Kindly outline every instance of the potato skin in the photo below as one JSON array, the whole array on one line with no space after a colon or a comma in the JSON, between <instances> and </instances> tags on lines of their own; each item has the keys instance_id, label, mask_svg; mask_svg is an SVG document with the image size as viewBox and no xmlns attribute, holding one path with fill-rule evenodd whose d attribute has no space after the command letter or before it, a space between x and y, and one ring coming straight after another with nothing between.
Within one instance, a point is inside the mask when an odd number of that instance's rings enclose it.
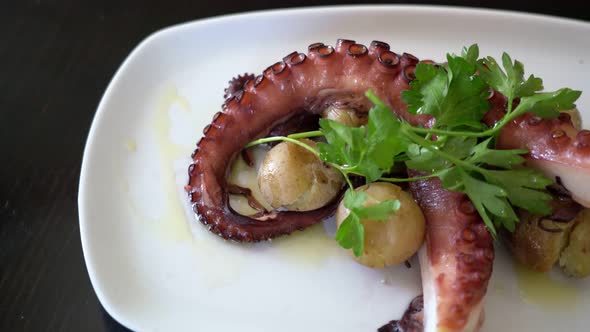
<instances>
[{"instance_id":1,"label":"potato skin","mask_svg":"<svg viewBox=\"0 0 590 332\"><path fill-rule=\"evenodd\" d=\"M508 245L516 259L524 265L538 272L549 272L558 261L567 275L578 278L582 278L590 275L590 209L584 209L578 213L574 219L568 222L557 222L540 216L532 215L525 211L519 209L519 216L521 220L517 225L515 232L508 235ZM549 229L561 230L558 232L549 232L539 227L539 222Z\"/></svg>"},{"instance_id":2,"label":"potato skin","mask_svg":"<svg viewBox=\"0 0 590 332\"><path fill-rule=\"evenodd\" d=\"M274 208L283 208L293 211L307 211L317 209L324 206L334 199L340 191L344 182L342 174L337 170L324 163L313 154L305 149L295 144L287 142L281 142L272 148L265 157L258 171L258 182L263 198ZM316 149L316 144L312 140L305 139L301 141Z\"/></svg>"},{"instance_id":3,"label":"potato skin","mask_svg":"<svg viewBox=\"0 0 590 332\"><path fill-rule=\"evenodd\" d=\"M385 200L400 200L400 209L386 221L361 220L365 231L365 245L363 255L359 257L355 257L351 250L349 253L356 261L364 265L375 268L397 265L409 259L422 245L425 235L425 219L421 210L409 194L394 184L382 182L377 182L359 187L356 191L364 191L368 197L365 204L370 205L377 204ZM350 212L341 201L336 213L336 219L339 227Z\"/></svg>"},{"instance_id":4,"label":"potato skin","mask_svg":"<svg viewBox=\"0 0 590 332\"><path fill-rule=\"evenodd\" d=\"M590 276L590 209L586 209L579 213L575 220L576 224L570 234L568 246L561 252L559 263L567 275L577 278L582 278Z\"/></svg>"},{"instance_id":5,"label":"potato skin","mask_svg":"<svg viewBox=\"0 0 590 332\"><path fill-rule=\"evenodd\" d=\"M524 265L538 272L548 272L558 260L561 251L567 243L568 235L571 230L573 223L560 223L552 221L548 219L541 221L545 226L551 229L560 229L560 232L548 232L539 227L538 219L543 217L532 215L525 211L519 210L520 223L519 221L514 232L508 235L509 239L508 244L513 254L518 261Z\"/></svg>"},{"instance_id":6,"label":"potato skin","mask_svg":"<svg viewBox=\"0 0 590 332\"><path fill-rule=\"evenodd\" d=\"M358 127L367 123L367 118L362 118L357 115L354 109L346 108L340 108L333 106L328 106L322 113L322 117L328 119L333 120L347 126L352 127Z\"/></svg>"}]
</instances>

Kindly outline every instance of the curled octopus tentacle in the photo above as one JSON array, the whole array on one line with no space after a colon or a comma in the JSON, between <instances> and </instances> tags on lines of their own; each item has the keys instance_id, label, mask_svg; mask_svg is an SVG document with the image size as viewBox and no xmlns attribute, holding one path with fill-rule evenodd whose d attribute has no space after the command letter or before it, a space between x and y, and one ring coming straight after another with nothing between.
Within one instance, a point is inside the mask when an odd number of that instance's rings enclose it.
<instances>
[{"instance_id":1,"label":"curled octopus tentacle","mask_svg":"<svg viewBox=\"0 0 590 332\"><path fill-rule=\"evenodd\" d=\"M240 215L229 206L229 195L226 177L233 160L248 142L268 135L273 129L283 125L293 118L308 114L318 115L323 105L336 95L361 96L369 89L385 100L389 100L392 107L403 108L400 97L401 91L407 89L418 61L416 57L406 53L399 55L389 50L389 45L381 42L374 42L368 47L349 40L339 39L335 47L317 43L310 45L307 53L293 52L269 67L260 75L246 82L241 90L233 91L224 104L222 111L215 114L211 123L203 131L204 137L198 142L189 171L189 182L187 188L194 210L200 221L221 237L238 241L252 242L265 240L306 228L333 214L339 199L320 209L304 212L276 211L251 217ZM365 101L358 111L368 112L369 103ZM238 78L235 82L239 83L243 80Z\"/></svg>"}]
</instances>

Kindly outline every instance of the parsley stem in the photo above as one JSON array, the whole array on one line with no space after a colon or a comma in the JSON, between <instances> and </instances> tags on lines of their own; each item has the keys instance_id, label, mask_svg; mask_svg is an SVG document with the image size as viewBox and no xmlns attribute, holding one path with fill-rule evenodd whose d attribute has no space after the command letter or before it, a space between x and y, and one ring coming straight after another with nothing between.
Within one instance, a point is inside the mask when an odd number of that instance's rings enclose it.
<instances>
[{"instance_id":1,"label":"parsley stem","mask_svg":"<svg viewBox=\"0 0 590 332\"><path fill-rule=\"evenodd\" d=\"M274 136L272 137L268 137L256 140L249 143L245 146L245 148L249 148L257 145L271 142L280 141L284 141L292 143L297 145L307 150L319 158L319 152L315 150L315 149L304 143L299 141L296 139L290 137L280 136Z\"/></svg>"},{"instance_id":2,"label":"parsley stem","mask_svg":"<svg viewBox=\"0 0 590 332\"><path fill-rule=\"evenodd\" d=\"M450 136L473 137L486 137L493 136L501 130L504 126L515 118L523 113L511 113L511 107L508 107L506 115L492 128L488 129L484 131L476 132L435 129L422 128L405 125L408 129L416 133L425 134L435 134L441 136Z\"/></svg>"},{"instance_id":3,"label":"parsley stem","mask_svg":"<svg viewBox=\"0 0 590 332\"><path fill-rule=\"evenodd\" d=\"M435 134L441 136L452 136L475 137L482 137L491 136L495 130L495 128L480 132L455 131L437 129L433 129L413 127L414 126L407 125L406 127L412 131L416 133L425 134Z\"/></svg>"},{"instance_id":4,"label":"parsley stem","mask_svg":"<svg viewBox=\"0 0 590 332\"><path fill-rule=\"evenodd\" d=\"M513 100L514 98L511 93L507 97L507 107L506 114L504 118L511 114L513 106Z\"/></svg>"},{"instance_id":5,"label":"parsley stem","mask_svg":"<svg viewBox=\"0 0 590 332\"><path fill-rule=\"evenodd\" d=\"M298 139L304 138L319 137L324 136L324 134L319 130L315 130L317 131L312 131L297 133L286 136L289 138Z\"/></svg>"},{"instance_id":6,"label":"parsley stem","mask_svg":"<svg viewBox=\"0 0 590 332\"><path fill-rule=\"evenodd\" d=\"M319 152L310 146L304 143L297 140L297 138L316 137L324 135L321 131L310 131L308 132L298 133L287 136L277 136L262 138L251 142L247 144L244 148L249 148L258 145L266 143L280 141L284 141L292 143L301 147L307 150L313 154L317 157L320 158ZM348 176L349 173L353 173L350 170L337 164L325 162L342 173L347 183L352 190L354 187L351 181Z\"/></svg>"},{"instance_id":7,"label":"parsley stem","mask_svg":"<svg viewBox=\"0 0 590 332\"><path fill-rule=\"evenodd\" d=\"M286 136L279 136L267 137L252 141L247 144L244 148L249 148L254 146L271 142L280 141L288 141L296 144L293 140L305 138L317 137L324 136L323 132L319 131L312 131L297 133ZM298 145L303 146L299 144ZM318 153L313 153L316 154Z\"/></svg>"},{"instance_id":8,"label":"parsley stem","mask_svg":"<svg viewBox=\"0 0 590 332\"><path fill-rule=\"evenodd\" d=\"M416 177L402 178L380 178L377 180L382 181L395 183L406 182L410 182L414 181L423 180L435 177L437 177L439 172L428 175Z\"/></svg>"},{"instance_id":9,"label":"parsley stem","mask_svg":"<svg viewBox=\"0 0 590 332\"><path fill-rule=\"evenodd\" d=\"M354 187L347 173L343 171L339 168L339 169L342 173L350 189L350 190L354 190ZM335 166L335 164L330 164L331 166Z\"/></svg>"}]
</instances>

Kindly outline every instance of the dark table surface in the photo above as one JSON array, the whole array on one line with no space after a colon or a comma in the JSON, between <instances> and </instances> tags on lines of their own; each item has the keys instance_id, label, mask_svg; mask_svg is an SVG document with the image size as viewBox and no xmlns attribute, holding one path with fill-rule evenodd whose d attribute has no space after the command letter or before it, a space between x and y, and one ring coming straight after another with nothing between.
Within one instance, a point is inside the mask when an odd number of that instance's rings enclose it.
<instances>
[{"instance_id":1,"label":"dark table surface","mask_svg":"<svg viewBox=\"0 0 590 332\"><path fill-rule=\"evenodd\" d=\"M262 9L311 5L342 4L346 1L306 1L256 0L239 2L217 1L147 1L112 3L101 1L88 2L73 0L0 2L0 142L2 157L0 169L0 331L126 331L102 309L91 286L83 258L79 234L77 200L78 182L84 144L96 107L110 79L129 52L147 35L168 25L216 15ZM590 11L582 0L552 2L560 5L534 1L497 1L419 1L413 3L447 4L507 9L540 13L590 20ZM372 1L376 3L394 3L398 1Z\"/></svg>"}]
</instances>

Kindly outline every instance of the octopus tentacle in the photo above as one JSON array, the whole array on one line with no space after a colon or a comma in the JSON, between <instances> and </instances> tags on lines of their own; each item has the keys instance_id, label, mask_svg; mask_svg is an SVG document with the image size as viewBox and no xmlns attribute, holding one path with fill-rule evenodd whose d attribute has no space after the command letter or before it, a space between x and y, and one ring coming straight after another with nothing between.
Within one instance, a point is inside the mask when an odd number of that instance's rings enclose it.
<instances>
[{"instance_id":1,"label":"octopus tentacle","mask_svg":"<svg viewBox=\"0 0 590 332\"><path fill-rule=\"evenodd\" d=\"M424 321L423 317L424 313L423 314L424 306L423 295L419 295L412 300L408 308L405 312L400 320L393 320L384 325L377 330L377 332L420 332L424 331L423 321Z\"/></svg>"},{"instance_id":2,"label":"octopus tentacle","mask_svg":"<svg viewBox=\"0 0 590 332\"><path fill-rule=\"evenodd\" d=\"M427 222L426 242L419 254L423 284L424 300L424 331L476 331L483 323L483 303L491 273L494 256L493 240L476 210L465 194L444 190L439 179L429 179L410 183L410 190L422 209ZM410 176L423 175L419 172L410 171Z\"/></svg>"},{"instance_id":3,"label":"octopus tentacle","mask_svg":"<svg viewBox=\"0 0 590 332\"><path fill-rule=\"evenodd\" d=\"M253 79L254 79L254 74L244 73L244 75L239 75L228 82L228 86L224 91L224 98L229 98L235 94L237 92L243 89L244 85L249 81Z\"/></svg>"},{"instance_id":4,"label":"octopus tentacle","mask_svg":"<svg viewBox=\"0 0 590 332\"><path fill-rule=\"evenodd\" d=\"M515 119L502 128L497 140L497 148L504 149L528 149L527 160L527 165L543 172L548 176L560 179L562 185L568 189L575 201L586 207L590 207L590 166L590 131L581 129L575 127L569 114L563 112L559 117L543 119L531 113L527 113ZM505 98L499 97L492 101L493 108L488 112L485 119L488 125L493 125L503 114Z\"/></svg>"},{"instance_id":5,"label":"octopus tentacle","mask_svg":"<svg viewBox=\"0 0 590 332\"><path fill-rule=\"evenodd\" d=\"M256 76L250 75L234 79L227 91L227 98L222 107L222 111L215 114L212 121L203 131L204 137L198 142L189 171L189 183L187 187L194 210L199 220L213 232L227 239L250 242L265 240L305 228L326 218L334 212L337 199L331 204L317 210L304 212L273 211L266 214L247 217L236 213L229 204L229 193L226 178L231 163L247 142L266 136L275 128L288 123L290 119L320 112L318 105L331 98L324 93L336 95L345 93L353 100L371 88L381 98L392 101L391 106L403 108L399 94L408 87L408 78L418 60L413 56L405 53L400 56L388 50L390 46L382 42L374 42L368 48L351 40L339 39L334 47L318 43L309 45L307 54L293 52L263 71L262 75ZM368 112L368 103L356 103L362 112Z\"/></svg>"},{"instance_id":6,"label":"octopus tentacle","mask_svg":"<svg viewBox=\"0 0 590 332\"><path fill-rule=\"evenodd\" d=\"M410 183L410 191L424 213L426 221L426 242L419 254L422 278L424 310L422 316L415 316L424 321L412 324L422 326L424 332L437 331L477 331L483 323L484 316L483 307L488 284L492 271L494 256L493 239L475 208L466 195L444 189L439 179L434 178ZM431 127L435 119L428 115L416 115L408 113L400 96L388 100L397 116L401 117L413 125ZM406 83L415 79L414 70L418 61L413 55L405 53L401 56L400 62L405 65L402 70L402 76ZM495 104L498 114L504 110L500 94ZM411 177L425 175L421 172L411 170L407 171ZM422 62L433 63L427 60Z\"/></svg>"}]
</instances>

